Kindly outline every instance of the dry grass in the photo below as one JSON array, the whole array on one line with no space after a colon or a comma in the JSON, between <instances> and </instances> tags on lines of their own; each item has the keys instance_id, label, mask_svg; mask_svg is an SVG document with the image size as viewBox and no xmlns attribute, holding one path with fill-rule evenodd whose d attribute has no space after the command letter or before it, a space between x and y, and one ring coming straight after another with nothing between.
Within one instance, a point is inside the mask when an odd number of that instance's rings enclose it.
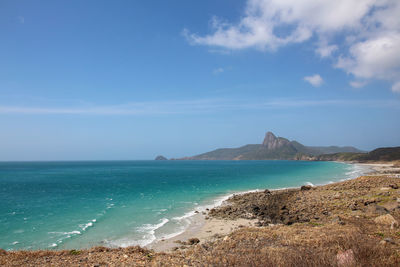
<instances>
[{"instance_id":1,"label":"dry grass","mask_svg":"<svg viewBox=\"0 0 400 267\"><path fill-rule=\"evenodd\" d=\"M380 245L380 238L361 233L356 227L350 226L339 227L333 224L320 227L299 224L291 226L278 226L271 228L248 228L239 230L230 235L228 240L222 240L196 247L182 253L187 260L186 264L197 266L337 266L337 254L341 251L353 250L354 255L354 266L400 266L400 258L393 245Z\"/></svg>"}]
</instances>

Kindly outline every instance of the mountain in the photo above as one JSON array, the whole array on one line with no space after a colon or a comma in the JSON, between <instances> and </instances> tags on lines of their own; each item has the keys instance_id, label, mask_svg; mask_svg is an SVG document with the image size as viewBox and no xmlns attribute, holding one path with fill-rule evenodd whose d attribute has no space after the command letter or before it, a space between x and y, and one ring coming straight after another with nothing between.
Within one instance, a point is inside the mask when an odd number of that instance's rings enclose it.
<instances>
[{"instance_id":1,"label":"mountain","mask_svg":"<svg viewBox=\"0 0 400 267\"><path fill-rule=\"evenodd\" d=\"M161 155L159 155L154 159L158 161L168 160L168 159Z\"/></svg>"},{"instance_id":2,"label":"mountain","mask_svg":"<svg viewBox=\"0 0 400 267\"><path fill-rule=\"evenodd\" d=\"M313 159L317 156L324 154L347 152L361 153L361 151L353 147L339 147L335 146L325 147L319 147L305 146L296 141L289 141L288 139L281 137L277 137L271 132L267 132L263 141L261 144L251 144L236 148L224 148L194 156L182 158L182 160L275 160L279 159L290 160L309 160Z\"/></svg>"},{"instance_id":3,"label":"mountain","mask_svg":"<svg viewBox=\"0 0 400 267\"><path fill-rule=\"evenodd\" d=\"M400 147L388 147L386 148L379 148L374 150L367 153L342 153L326 154L316 157L316 160L327 161L355 161L359 162L378 161L389 161L400 160Z\"/></svg>"}]
</instances>

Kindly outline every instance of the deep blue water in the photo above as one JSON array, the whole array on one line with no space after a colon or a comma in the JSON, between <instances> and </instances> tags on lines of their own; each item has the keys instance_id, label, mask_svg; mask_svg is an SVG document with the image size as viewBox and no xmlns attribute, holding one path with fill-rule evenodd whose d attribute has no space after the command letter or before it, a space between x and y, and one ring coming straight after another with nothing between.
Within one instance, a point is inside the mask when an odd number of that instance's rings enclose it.
<instances>
[{"instance_id":1,"label":"deep blue water","mask_svg":"<svg viewBox=\"0 0 400 267\"><path fill-rule=\"evenodd\" d=\"M299 186L307 183L320 184L356 177L361 170L356 166L330 162L277 161L100 161L96 162L0 162L0 248L9 249L45 249L82 248L100 244L110 246L145 245L157 238L167 237L185 229L188 223L187 219L193 212L215 204L220 199L234 192L268 188L272 189Z\"/></svg>"}]
</instances>

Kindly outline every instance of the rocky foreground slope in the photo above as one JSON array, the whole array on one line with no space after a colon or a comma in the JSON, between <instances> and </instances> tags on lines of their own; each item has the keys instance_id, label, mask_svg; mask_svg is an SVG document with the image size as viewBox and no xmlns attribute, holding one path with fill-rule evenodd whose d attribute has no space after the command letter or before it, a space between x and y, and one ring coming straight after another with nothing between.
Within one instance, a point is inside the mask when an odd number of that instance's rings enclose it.
<instances>
[{"instance_id":1,"label":"rocky foreground slope","mask_svg":"<svg viewBox=\"0 0 400 267\"><path fill-rule=\"evenodd\" d=\"M208 216L230 220L241 218L251 218L258 221L258 227L242 227L226 236L217 235L210 242L190 242L169 253L158 253L137 247L114 249L99 247L88 250L0 252L0 266L400 266L400 179L393 175L364 176L353 180L317 187L305 186L299 189L260 192L234 196L225 205L210 211Z\"/></svg>"}]
</instances>

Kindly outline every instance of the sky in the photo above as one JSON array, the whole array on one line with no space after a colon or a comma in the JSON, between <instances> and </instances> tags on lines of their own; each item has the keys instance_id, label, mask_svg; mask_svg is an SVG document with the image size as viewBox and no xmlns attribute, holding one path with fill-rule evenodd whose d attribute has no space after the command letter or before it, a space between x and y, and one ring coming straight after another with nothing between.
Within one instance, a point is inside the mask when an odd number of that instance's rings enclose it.
<instances>
[{"instance_id":1,"label":"sky","mask_svg":"<svg viewBox=\"0 0 400 267\"><path fill-rule=\"evenodd\" d=\"M151 159L160 154L169 158L188 156L223 147L234 147L262 142L266 131L309 145L351 145L364 150L371 150L378 147L400 145L400 16L400 2L396 0L343 0L329 1L307 0L237 0L101 1L40 1L2 0L0 4L0 160L108 160Z\"/></svg>"}]
</instances>

